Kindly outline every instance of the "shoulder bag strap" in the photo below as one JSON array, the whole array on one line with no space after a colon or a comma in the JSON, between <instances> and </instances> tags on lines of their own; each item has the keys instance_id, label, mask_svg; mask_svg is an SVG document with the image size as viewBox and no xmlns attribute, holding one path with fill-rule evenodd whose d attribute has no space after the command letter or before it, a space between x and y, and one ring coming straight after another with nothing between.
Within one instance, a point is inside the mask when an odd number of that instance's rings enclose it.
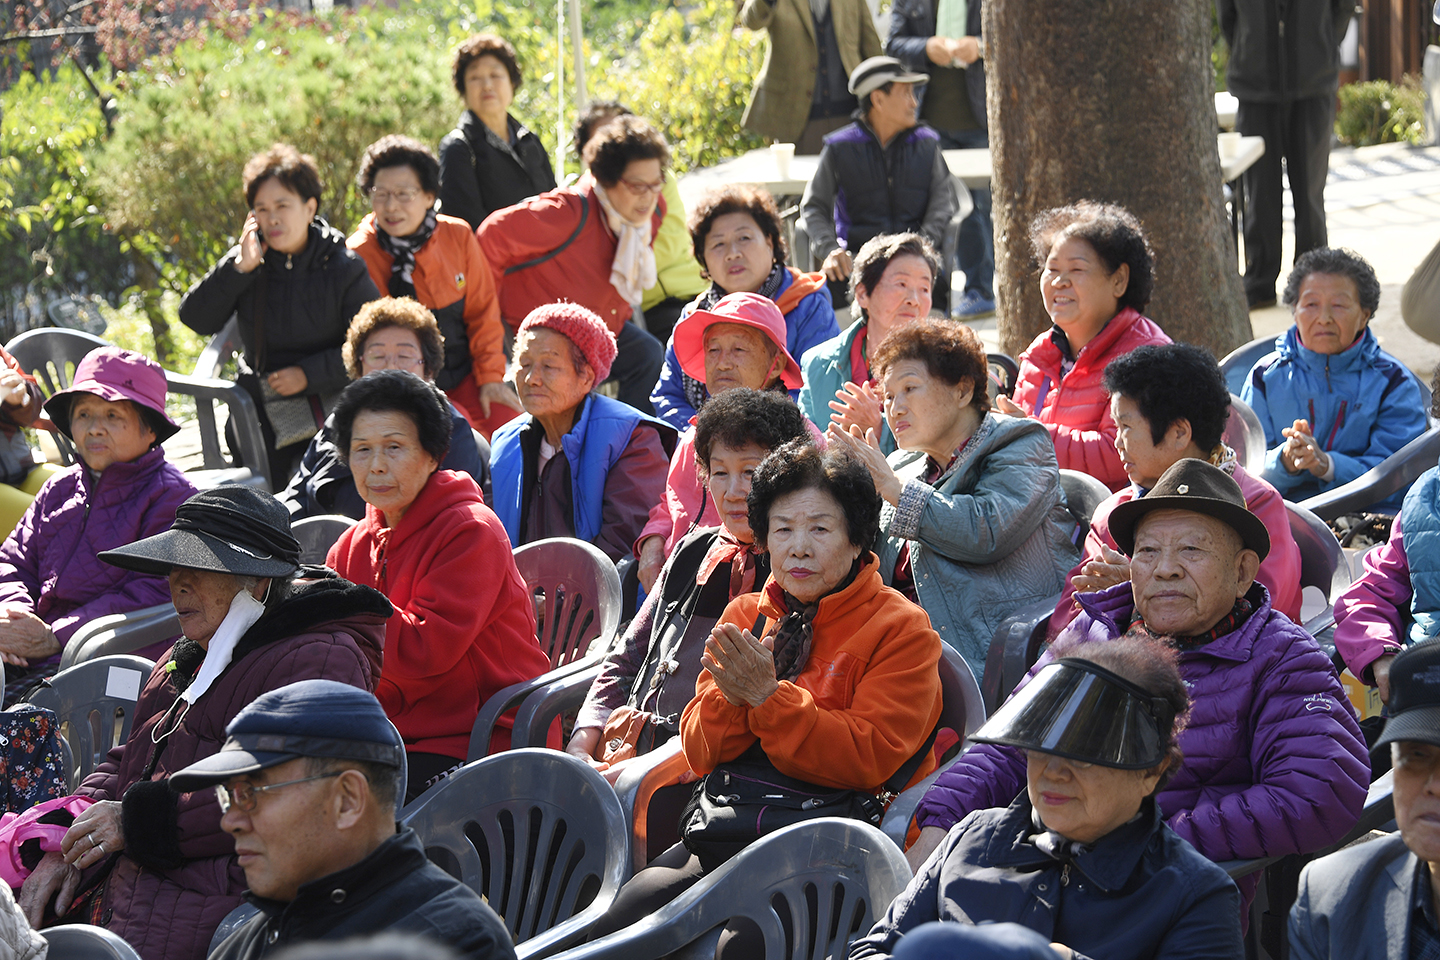
<instances>
[{"instance_id":1,"label":"shoulder bag strap","mask_svg":"<svg viewBox=\"0 0 1440 960\"><path fill-rule=\"evenodd\" d=\"M541 264L553 258L563 251L576 240L587 224L590 204L588 197L582 197L582 208L579 222L570 236L559 246L547 253L540 256L505 269L504 276L509 276L515 273Z\"/></svg>"}]
</instances>

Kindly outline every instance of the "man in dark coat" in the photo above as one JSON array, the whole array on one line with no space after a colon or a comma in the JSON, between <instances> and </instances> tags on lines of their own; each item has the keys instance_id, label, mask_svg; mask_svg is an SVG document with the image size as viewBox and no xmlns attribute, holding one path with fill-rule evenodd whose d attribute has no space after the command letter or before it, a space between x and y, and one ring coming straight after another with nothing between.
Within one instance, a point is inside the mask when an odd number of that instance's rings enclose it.
<instances>
[{"instance_id":1,"label":"man in dark coat","mask_svg":"<svg viewBox=\"0 0 1440 960\"><path fill-rule=\"evenodd\" d=\"M471 960L515 960L512 940L503 923L475 893L428 861L418 837L409 829L396 830L395 815L404 751L376 697L356 688L322 679L290 684L259 697L231 721L222 751L173 774L170 787L183 793L218 786L224 831L234 836L238 857L249 887L246 897L261 912L230 935L211 955L212 960L257 960L294 943L351 938L387 931L414 933L442 943Z\"/></svg>"}]
</instances>

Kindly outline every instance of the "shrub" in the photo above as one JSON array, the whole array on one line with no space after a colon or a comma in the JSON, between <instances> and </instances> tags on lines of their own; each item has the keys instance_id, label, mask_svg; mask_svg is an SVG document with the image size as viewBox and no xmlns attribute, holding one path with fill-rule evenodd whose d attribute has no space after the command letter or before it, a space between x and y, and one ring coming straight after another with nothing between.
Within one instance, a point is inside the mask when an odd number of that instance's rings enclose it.
<instances>
[{"instance_id":1,"label":"shrub","mask_svg":"<svg viewBox=\"0 0 1440 960\"><path fill-rule=\"evenodd\" d=\"M1341 86L1338 93L1340 103L1335 122L1336 135L1341 143L1351 146L1362 146L1393 142L1404 142L1416 145L1424 144L1424 93L1418 78L1407 75L1399 86L1383 79Z\"/></svg>"}]
</instances>

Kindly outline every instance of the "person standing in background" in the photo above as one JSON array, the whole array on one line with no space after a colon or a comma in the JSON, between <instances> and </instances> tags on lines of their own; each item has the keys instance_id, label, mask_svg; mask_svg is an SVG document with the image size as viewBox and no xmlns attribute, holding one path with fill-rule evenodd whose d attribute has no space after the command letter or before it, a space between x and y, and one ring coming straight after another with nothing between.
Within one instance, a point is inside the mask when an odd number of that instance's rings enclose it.
<instances>
[{"instance_id":1,"label":"person standing in background","mask_svg":"<svg viewBox=\"0 0 1440 960\"><path fill-rule=\"evenodd\" d=\"M866 0L744 0L739 13L740 24L751 30L766 30L770 37L769 48L742 121L744 127L778 142L795 142L797 154L819 154L825 135L849 123L857 101L847 88L849 75L862 61L884 52Z\"/></svg>"},{"instance_id":2,"label":"person standing in background","mask_svg":"<svg viewBox=\"0 0 1440 960\"><path fill-rule=\"evenodd\" d=\"M982 0L894 0L886 52L902 62L910 70L929 74L929 83L916 91L920 104L919 117L938 132L943 149L988 148L985 73L985 43L982 34ZM992 315L995 309L993 288L994 252L990 189L972 188L973 210L961 224L957 248L957 266L965 275L965 288L952 307L952 315L964 320Z\"/></svg>"}]
</instances>

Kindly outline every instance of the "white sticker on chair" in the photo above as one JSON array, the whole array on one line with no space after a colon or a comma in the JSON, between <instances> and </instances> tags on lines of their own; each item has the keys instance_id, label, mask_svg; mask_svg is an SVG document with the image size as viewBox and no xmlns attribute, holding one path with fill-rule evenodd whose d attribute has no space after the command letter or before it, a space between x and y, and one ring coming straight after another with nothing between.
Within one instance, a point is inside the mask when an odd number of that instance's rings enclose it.
<instances>
[{"instance_id":1,"label":"white sticker on chair","mask_svg":"<svg viewBox=\"0 0 1440 960\"><path fill-rule=\"evenodd\" d=\"M137 701L141 685L142 675L141 671L115 666L109 667L106 689L106 697Z\"/></svg>"}]
</instances>

